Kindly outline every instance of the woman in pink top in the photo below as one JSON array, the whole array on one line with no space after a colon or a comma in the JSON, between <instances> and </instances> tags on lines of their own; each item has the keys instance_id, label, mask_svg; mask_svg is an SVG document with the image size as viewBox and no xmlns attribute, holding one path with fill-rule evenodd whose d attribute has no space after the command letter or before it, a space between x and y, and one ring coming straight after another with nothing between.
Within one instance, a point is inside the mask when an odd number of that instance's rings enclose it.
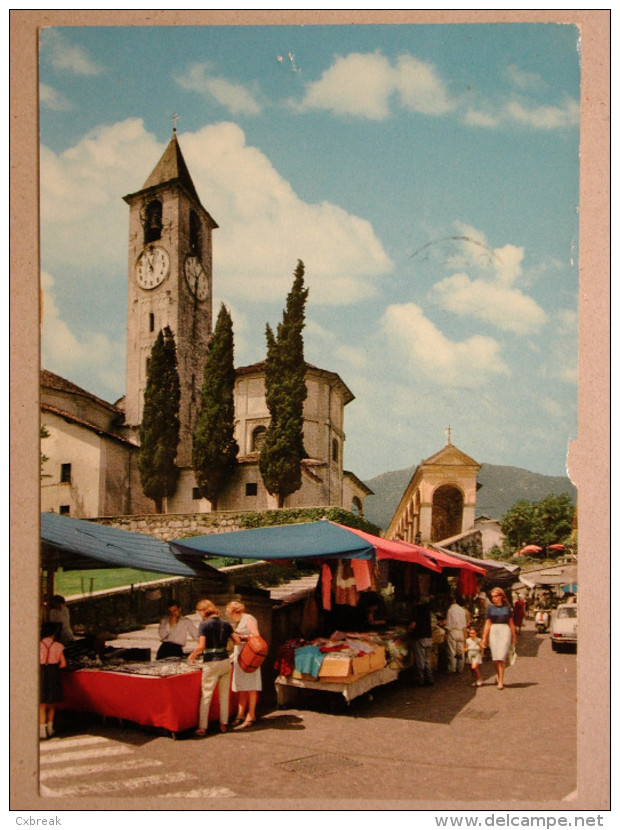
<instances>
[{"instance_id":1,"label":"woman in pink top","mask_svg":"<svg viewBox=\"0 0 620 830\"><path fill-rule=\"evenodd\" d=\"M55 704L63 700L60 669L66 667L66 662L64 654L64 646L55 640L58 629L57 623L43 623L41 629L40 652L40 739L50 738L54 733Z\"/></svg>"}]
</instances>

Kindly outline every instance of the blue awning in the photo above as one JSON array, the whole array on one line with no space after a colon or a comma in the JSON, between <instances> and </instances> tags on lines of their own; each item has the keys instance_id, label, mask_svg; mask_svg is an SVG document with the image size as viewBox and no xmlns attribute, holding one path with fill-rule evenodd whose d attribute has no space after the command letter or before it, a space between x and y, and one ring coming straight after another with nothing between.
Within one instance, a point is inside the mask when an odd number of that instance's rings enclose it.
<instances>
[{"instance_id":1,"label":"blue awning","mask_svg":"<svg viewBox=\"0 0 620 830\"><path fill-rule=\"evenodd\" d=\"M177 555L182 554L198 556L221 556L244 559L271 560L317 558L355 558L372 559L376 550L376 545L346 528L326 520L313 522L274 526L206 535L172 540L170 545ZM376 536L377 543L383 541Z\"/></svg>"},{"instance_id":2,"label":"blue awning","mask_svg":"<svg viewBox=\"0 0 620 830\"><path fill-rule=\"evenodd\" d=\"M204 576L208 575L222 577L216 569L199 562L185 563L175 556L168 543L154 537L92 522L47 512L41 514L41 543L48 565L60 566L66 569L82 569L106 567L110 568L123 567L187 577Z\"/></svg>"}]
</instances>

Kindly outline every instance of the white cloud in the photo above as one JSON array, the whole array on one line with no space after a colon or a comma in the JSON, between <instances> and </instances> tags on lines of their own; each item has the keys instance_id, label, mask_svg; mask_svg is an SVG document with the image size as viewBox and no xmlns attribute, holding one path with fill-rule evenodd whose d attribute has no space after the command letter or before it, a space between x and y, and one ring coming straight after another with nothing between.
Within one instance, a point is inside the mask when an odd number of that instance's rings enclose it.
<instances>
[{"instance_id":1,"label":"white cloud","mask_svg":"<svg viewBox=\"0 0 620 830\"><path fill-rule=\"evenodd\" d=\"M57 112L68 111L72 109L72 104L68 99L55 89L47 84L41 83L39 86L39 101L41 105Z\"/></svg>"},{"instance_id":2,"label":"white cloud","mask_svg":"<svg viewBox=\"0 0 620 830\"><path fill-rule=\"evenodd\" d=\"M521 69L517 65L513 64L507 68L507 75L510 81L520 89L540 89L546 86L542 77L537 73Z\"/></svg>"},{"instance_id":3,"label":"white cloud","mask_svg":"<svg viewBox=\"0 0 620 830\"><path fill-rule=\"evenodd\" d=\"M462 270L441 280L434 285L431 294L443 309L459 317L470 317L493 325L499 329L521 335L529 334L539 330L546 322L547 318L543 309L530 297L514 285L523 275L524 249L510 244L491 250L483 234L470 227L456 224L464 234L459 238L460 254L455 255L447 262L447 267L459 266ZM465 271L475 270L482 273L472 278Z\"/></svg>"},{"instance_id":4,"label":"white cloud","mask_svg":"<svg viewBox=\"0 0 620 830\"><path fill-rule=\"evenodd\" d=\"M365 54L352 53L344 57L337 57L335 61L323 74L320 79L307 85L305 96L300 106L301 110L316 109L328 110L338 115L349 115L367 118L371 120L385 120L390 114L392 101L398 100L405 109L430 115L441 115L453 108L446 87L438 76L434 67L409 55L401 55L394 65L379 52Z\"/></svg>"},{"instance_id":5,"label":"white cloud","mask_svg":"<svg viewBox=\"0 0 620 830\"><path fill-rule=\"evenodd\" d=\"M336 331L326 329L311 318L307 320L305 332L305 346L309 362L315 362L314 354L318 355L316 360L324 359L324 355L329 355L331 361L348 369L362 370L368 365L368 354L363 344L352 346L341 341Z\"/></svg>"},{"instance_id":6,"label":"white cloud","mask_svg":"<svg viewBox=\"0 0 620 830\"><path fill-rule=\"evenodd\" d=\"M580 116L579 102L572 98L567 98L562 106L552 105L543 106L514 100L495 106L489 103L484 103L475 108L469 108L466 112L464 118L464 124L485 128L493 128L522 126L540 130L561 129L578 125Z\"/></svg>"},{"instance_id":7,"label":"white cloud","mask_svg":"<svg viewBox=\"0 0 620 830\"><path fill-rule=\"evenodd\" d=\"M41 356L42 366L65 377L74 378L84 371L90 379L90 388L102 387L115 396L123 386L124 379L125 343L111 340L104 333L89 330L80 340L61 318L54 294L54 279L48 272L42 271L41 278L43 317L41 344Z\"/></svg>"},{"instance_id":8,"label":"white cloud","mask_svg":"<svg viewBox=\"0 0 620 830\"><path fill-rule=\"evenodd\" d=\"M74 146L58 154L43 145L40 152L40 193L42 256L43 265L52 271L69 266L78 266L83 269L98 268L109 274L126 264L128 212L121 198L129 190L139 190L161 153L161 149L152 135L146 133L141 119L129 119L114 125L96 128L85 136Z\"/></svg>"},{"instance_id":9,"label":"white cloud","mask_svg":"<svg viewBox=\"0 0 620 830\"><path fill-rule=\"evenodd\" d=\"M71 44L69 39L57 30L51 29L44 29L41 36L41 42L42 54L46 56L55 70L67 72L71 74L83 76L92 76L100 74L104 69L92 59L82 47Z\"/></svg>"},{"instance_id":10,"label":"white cloud","mask_svg":"<svg viewBox=\"0 0 620 830\"><path fill-rule=\"evenodd\" d=\"M259 149L246 145L244 132L233 123L222 123L179 136L182 150L202 202L221 227L214 232L214 268L219 286L225 286L226 299L246 297L266 301L286 296L297 259L303 259L305 266L313 304L346 304L372 296L376 291L377 278L392 271L392 264L368 221L328 202L312 204L302 201ZM48 271L78 265L83 272L97 268L110 276L126 267L128 212L120 197L140 189L165 149L145 129L141 119L132 119L95 129L69 149L58 155L48 148L41 148L41 202L42 260Z\"/></svg>"},{"instance_id":11,"label":"white cloud","mask_svg":"<svg viewBox=\"0 0 620 830\"><path fill-rule=\"evenodd\" d=\"M429 115L439 115L451 111L455 106L455 101L451 100L447 89L443 81L439 78L433 65L417 59L409 55L402 55L397 62L395 85L400 95L403 106L407 109Z\"/></svg>"},{"instance_id":12,"label":"white cloud","mask_svg":"<svg viewBox=\"0 0 620 830\"><path fill-rule=\"evenodd\" d=\"M560 309L552 317L552 332L549 339L548 364L544 366L541 373L546 376L570 385L577 385L578 381L578 313L569 309Z\"/></svg>"},{"instance_id":13,"label":"white cloud","mask_svg":"<svg viewBox=\"0 0 620 830\"><path fill-rule=\"evenodd\" d=\"M211 66L208 62L192 64L184 75L175 77L176 81L183 89L196 92L205 96L213 98L220 104L225 107L233 114L254 115L260 113L261 107L253 94L241 85L211 74Z\"/></svg>"},{"instance_id":14,"label":"white cloud","mask_svg":"<svg viewBox=\"0 0 620 830\"><path fill-rule=\"evenodd\" d=\"M505 113L505 120L537 129L548 130L573 126L579 124L580 110L579 103L572 98L567 100L563 106L527 106L515 101L507 103Z\"/></svg>"},{"instance_id":15,"label":"white cloud","mask_svg":"<svg viewBox=\"0 0 620 830\"><path fill-rule=\"evenodd\" d=\"M480 386L489 380L489 375L507 375L510 371L501 358L499 344L492 338L476 335L460 342L451 341L426 317L419 305L409 304L388 306L381 322L383 331L394 351L394 359L399 360L402 372L414 375L421 373L439 386L467 387Z\"/></svg>"}]
</instances>

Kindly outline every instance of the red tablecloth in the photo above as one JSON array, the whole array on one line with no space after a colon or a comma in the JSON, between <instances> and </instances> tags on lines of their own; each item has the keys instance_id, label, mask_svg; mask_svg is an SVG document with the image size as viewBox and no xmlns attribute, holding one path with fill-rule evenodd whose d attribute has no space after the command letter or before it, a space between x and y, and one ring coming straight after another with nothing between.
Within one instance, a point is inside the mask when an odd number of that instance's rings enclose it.
<instances>
[{"instance_id":1,"label":"red tablecloth","mask_svg":"<svg viewBox=\"0 0 620 830\"><path fill-rule=\"evenodd\" d=\"M155 677L86 669L62 672L64 701L58 707L76 711L87 711L131 721L144 725L160 727L176 732L197 726L200 695L201 674L199 670L166 677ZM219 695L216 687L212 700L208 720L219 720ZM236 695L231 694L231 712L236 704Z\"/></svg>"}]
</instances>

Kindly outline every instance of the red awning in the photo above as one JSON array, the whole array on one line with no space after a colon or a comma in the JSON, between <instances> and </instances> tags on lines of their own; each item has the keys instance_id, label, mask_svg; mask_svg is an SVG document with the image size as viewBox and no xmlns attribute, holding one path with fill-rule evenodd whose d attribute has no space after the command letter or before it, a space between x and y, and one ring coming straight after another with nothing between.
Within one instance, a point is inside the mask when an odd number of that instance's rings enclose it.
<instances>
[{"instance_id":1,"label":"red awning","mask_svg":"<svg viewBox=\"0 0 620 830\"><path fill-rule=\"evenodd\" d=\"M346 530L359 536L374 546L378 560L389 559L418 564L436 572L441 572L441 568L433 558L434 552L428 551L422 547L399 541L388 540L373 535L352 527L346 526Z\"/></svg>"},{"instance_id":2,"label":"red awning","mask_svg":"<svg viewBox=\"0 0 620 830\"><path fill-rule=\"evenodd\" d=\"M449 568L456 568L482 574L486 574L485 568L449 555L443 552L432 550L428 550L428 555L433 557L437 562L441 566Z\"/></svg>"},{"instance_id":3,"label":"red awning","mask_svg":"<svg viewBox=\"0 0 620 830\"><path fill-rule=\"evenodd\" d=\"M520 550L516 555L524 555L530 553L538 553L542 551L542 548L539 546L531 544L532 545L527 545Z\"/></svg>"}]
</instances>

